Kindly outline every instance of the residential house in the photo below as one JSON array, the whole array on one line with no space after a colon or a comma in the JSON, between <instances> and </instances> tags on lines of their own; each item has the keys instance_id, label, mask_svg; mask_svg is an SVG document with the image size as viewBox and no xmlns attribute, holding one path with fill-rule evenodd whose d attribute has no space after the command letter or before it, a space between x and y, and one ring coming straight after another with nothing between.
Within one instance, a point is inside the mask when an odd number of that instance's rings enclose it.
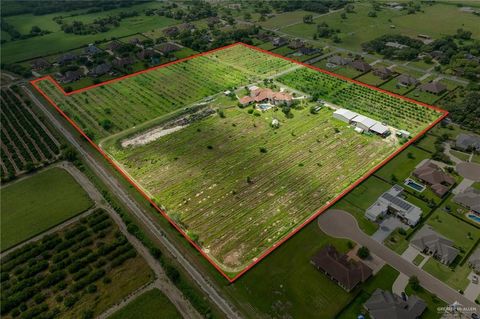
<instances>
[{"instance_id":1,"label":"residential house","mask_svg":"<svg viewBox=\"0 0 480 319\"><path fill-rule=\"evenodd\" d=\"M311 260L311 264L320 271L348 292L352 291L357 285L367 280L372 274L372 270L363 263L358 261L349 260L347 255L340 253L332 245L327 245L320 250Z\"/></svg>"},{"instance_id":2,"label":"residential house","mask_svg":"<svg viewBox=\"0 0 480 319\"><path fill-rule=\"evenodd\" d=\"M288 47L294 50L297 50L305 46L306 44L307 43L303 40L299 39L294 39L293 41L292 39L288 45Z\"/></svg>"},{"instance_id":3,"label":"residential house","mask_svg":"<svg viewBox=\"0 0 480 319\"><path fill-rule=\"evenodd\" d=\"M334 64L338 66L342 66L347 65L352 61L349 59L344 58L338 55L335 55L330 57L327 60L328 63Z\"/></svg>"},{"instance_id":4,"label":"residential house","mask_svg":"<svg viewBox=\"0 0 480 319\"><path fill-rule=\"evenodd\" d=\"M367 63L362 60L356 60L352 62L351 62L350 66L358 71L363 72L367 72L371 70L372 69L371 65Z\"/></svg>"},{"instance_id":5,"label":"residential house","mask_svg":"<svg viewBox=\"0 0 480 319\"><path fill-rule=\"evenodd\" d=\"M50 67L51 65L52 64L45 59L43 58L39 58L37 59L36 59L32 62L31 63L32 70L36 71L40 71Z\"/></svg>"},{"instance_id":6,"label":"residential house","mask_svg":"<svg viewBox=\"0 0 480 319\"><path fill-rule=\"evenodd\" d=\"M468 260L468 264L469 266L475 273L480 274L480 247L478 247L472 254L469 258Z\"/></svg>"},{"instance_id":7,"label":"residential house","mask_svg":"<svg viewBox=\"0 0 480 319\"><path fill-rule=\"evenodd\" d=\"M97 77L101 76L108 73L111 69L111 65L110 65L106 63L102 63L94 67L89 73L90 76Z\"/></svg>"},{"instance_id":8,"label":"residential house","mask_svg":"<svg viewBox=\"0 0 480 319\"><path fill-rule=\"evenodd\" d=\"M460 150L463 151L467 151L474 150L480 152L480 136L478 135L460 133L457 137L455 144L455 148Z\"/></svg>"},{"instance_id":9,"label":"residential house","mask_svg":"<svg viewBox=\"0 0 480 319\"><path fill-rule=\"evenodd\" d=\"M153 49L149 48L145 49L144 49L136 53L137 58L141 60L148 59L152 58L155 54L155 51Z\"/></svg>"},{"instance_id":10,"label":"residential house","mask_svg":"<svg viewBox=\"0 0 480 319\"><path fill-rule=\"evenodd\" d=\"M391 42L389 41L385 43L385 46L390 47L396 48L397 49L401 49L408 48L409 46L402 44L401 44L397 42Z\"/></svg>"},{"instance_id":11,"label":"residential house","mask_svg":"<svg viewBox=\"0 0 480 319\"><path fill-rule=\"evenodd\" d=\"M427 307L426 303L421 299L416 296L411 296L405 300L401 297L388 291L377 288L365 303L364 308L369 312L370 318L375 319L419 319Z\"/></svg>"},{"instance_id":12,"label":"residential house","mask_svg":"<svg viewBox=\"0 0 480 319\"><path fill-rule=\"evenodd\" d=\"M386 80L392 76L393 72L389 69L385 67L382 67L374 69L373 74L379 77L384 80Z\"/></svg>"},{"instance_id":13,"label":"residential house","mask_svg":"<svg viewBox=\"0 0 480 319\"><path fill-rule=\"evenodd\" d=\"M107 49L113 52L117 51L118 50L123 46L120 42L116 41L111 41L109 44L108 42Z\"/></svg>"},{"instance_id":14,"label":"residential house","mask_svg":"<svg viewBox=\"0 0 480 319\"><path fill-rule=\"evenodd\" d=\"M366 218L372 221L376 221L380 218L388 214L393 214L406 224L413 227L420 221L422 214L422 210L418 207L402 198L403 188L398 185L394 185L391 189L384 193L366 210L365 215Z\"/></svg>"},{"instance_id":15,"label":"residential house","mask_svg":"<svg viewBox=\"0 0 480 319\"><path fill-rule=\"evenodd\" d=\"M264 42L271 41L273 36L270 34L263 32L262 32L257 35L257 37L258 39L264 41Z\"/></svg>"},{"instance_id":16,"label":"residential house","mask_svg":"<svg viewBox=\"0 0 480 319\"><path fill-rule=\"evenodd\" d=\"M321 50L317 48L307 47L301 47L298 51L300 54L305 55L310 55L317 54L317 53L321 52Z\"/></svg>"},{"instance_id":17,"label":"residential house","mask_svg":"<svg viewBox=\"0 0 480 319\"><path fill-rule=\"evenodd\" d=\"M410 241L410 245L425 254L431 255L432 257L436 259L440 262L446 265L450 265L455 259L458 256L459 252L454 246L454 242L444 237L433 230L430 226L426 225L415 234L414 238Z\"/></svg>"},{"instance_id":18,"label":"residential house","mask_svg":"<svg viewBox=\"0 0 480 319\"><path fill-rule=\"evenodd\" d=\"M90 56L92 56L101 52L103 51L94 45L92 44L90 44L84 49L84 53Z\"/></svg>"},{"instance_id":19,"label":"residential house","mask_svg":"<svg viewBox=\"0 0 480 319\"><path fill-rule=\"evenodd\" d=\"M58 63L61 65L65 65L70 63L76 60L77 58L78 57L74 54L70 53L65 53L67 54L61 55L58 59Z\"/></svg>"},{"instance_id":20,"label":"residential house","mask_svg":"<svg viewBox=\"0 0 480 319\"><path fill-rule=\"evenodd\" d=\"M275 92L270 89L266 88L255 88L250 90L250 95L239 99L239 103L244 106L254 102L258 103L261 102L266 102L270 103L274 105L280 105L284 104L289 105L292 103L293 98L291 94L284 92Z\"/></svg>"},{"instance_id":21,"label":"residential house","mask_svg":"<svg viewBox=\"0 0 480 319\"><path fill-rule=\"evenodd\" d=\"M447 89L447 87L443 84L437 81L433 81L420 86L420 90L426 92L437 95L443 94Z\"/></svg>"},{"instance_id":22,"label":"residential house","mask_svg":"<svg viewBox=\"0 0 480 319\"><path fill-rule=\"evenodd\" d=\"M163 30L163 32L166 36L170 37L174 37L180 33L179 28L175 26L171 26Z\"/></svg>"},{"instance_id":23,"label":"residential house","mask_svg":"<svg viewBox=\"0 0 480 319\"><path fill-rule=\"evenodd\" d=\"M72 71L67 71L62 75L59 76L59 78L60 82L65 83L70 83L78 80L84 76L83 72L79 69L80 70Z\"/></svg>"},{"instance_id":24,"label":"residential house","mask_svg":"<svg viewBox=\"0 0 480 319\"><path fill-rule=\"evenodd\" d=\"M130 65L134 64L134 59L131 57L126 57L124 58L118 58L114 60L113 60L112 64L116 67L123 68Z\"/></svg>"},{"instance_id":25,"label":"residential house","mask_svg":"<svg viewBox=\"0 0 480 319\"><path fill-rule=\"evenodd\" d=\"M288 43L288 40L286 38L280 37L276 37L272 39L272 43L275 47L279 47L284 45Z\"/></svg>"},{"instance_id":26,"label":"residential house","mask_svg":"<svg viewBox=\"0 0 480 319\"><path fill-rule=\"evenodd\" d=\"M397 82L399 85L408 87L412 85L415 86L420 82L415 78L407 74L401 74L401 75L397 77Z\"/></svg>"},{"instance_id":27,"label":"residential house","mask_svg":"<svg viewBox=\"0 0 480 319\"><path fill-rule=\"evenodd\" d=\"M440 197L443 197L448 191L455 183L455 179L445 172L438 166L430 160L423 160L416 168L413 172L412 175L429 185L433 192Z\"/></svg>"},{"instance_id":28,"label":"residential house","mask_svg":"<svg viewBox=\"0 0 480 319\"><path fill-rule=\"evenodd\" d=\"M462 192L458 194L453 197L453 201L471 210L477 214L479 217L480 215L480 190L472 187L469 187Z\"/></svg>"}]
</instances>

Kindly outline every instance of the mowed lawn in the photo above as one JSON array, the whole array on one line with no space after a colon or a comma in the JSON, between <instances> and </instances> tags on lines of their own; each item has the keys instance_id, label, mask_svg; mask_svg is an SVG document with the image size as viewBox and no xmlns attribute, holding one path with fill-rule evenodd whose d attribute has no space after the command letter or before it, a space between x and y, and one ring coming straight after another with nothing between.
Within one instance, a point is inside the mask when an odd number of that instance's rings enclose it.
<instances>
[{"instance_id":1,"label":"mowed lawn","mask_svg":"<svg viewBox=\"0 0 480 319\"><path fill-rule=\"evenodd\" d=\"M277 249L265 259L241 277L232 285L225 287L226 292L232 295L238 303L248 303L252 305L252 310L248 317L273 318L333 318L354 298L357 291L348 293L310 264L310 259L323 247L328 244L332 244L342 252L347 252L347 240L329 237L320 230L316 222L313 222Z\"/></svg>"},{"instance_id":2,"label":"mowed lawn","mask_svg":"<svg viewBox=\"0 0 480 319\"><path fill-rule=\"evenodd\" d=\"M182 318L182 317L175 307L165 295L159 289L153 289L143 293L125 307L111 315L108 319L128 319L132 318L153 319L161 318L170 319Z\"/></svg>"},{"instance_id":3,"label":"mowed lawn","mask_svg":"<svg viewBox=\"0 0 480 319\"><path fill-rule=\"evenodd\" d=\"M87 194L68 172L59 168L52 168L37 174L24 180L18 181L13 184L2 188L1 213L1 251L5 250L62 222L88 209L93 203Z\"/></svg>"},{"instance_id":4,"label":"mowed lawn","mask_svg":"<svg viewBox=\"0 0 480 319\"><path fill-rule=\"evenodd\" d=\"M181 225L197 240L210 255L232 272L240 270L322 207L395 150L396 146L376 136L359 135L344 123L332 118L332 111L325 109L313 116L307 109L293 111L293 118L288 120L280 110L264 112L258 116L247 113L247 109L232 108L224 110L225 117L216 116L194 123L183 129L143 146L125 149L111 148L107 150L116 161ZM274 117L281 122L279 130L269 125Z\"/></svg>"}]
</instances>

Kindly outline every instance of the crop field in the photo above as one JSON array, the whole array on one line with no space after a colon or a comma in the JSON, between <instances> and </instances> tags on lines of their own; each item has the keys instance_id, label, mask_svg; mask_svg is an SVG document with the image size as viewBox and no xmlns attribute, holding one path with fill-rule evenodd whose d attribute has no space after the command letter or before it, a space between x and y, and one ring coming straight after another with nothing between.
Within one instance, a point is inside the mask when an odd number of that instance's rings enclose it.
<instances>
[{"instance_id":1,"label":"crop field","mask_svg":"<svg viewBox=\"0 0 480 319\"><path fill-rule=\"evenodd\" d=\"M153 273L148 266L121 232L105 211L99 209L90 215L60 231L45 236L40 240L28 244L8 254L1 260L2 276L2 295L1 300L2 318L94 318L121 300L153 279Z\"/></svg>"},{"instance_id":2,"label":"crop field","mask_svg":"<svg viewBox=\"0 0 480 319\"><path fill-rule=\"evenodd\" d=\"M1 112L1 135L0 142L1 148L0 173L2 180L10 178L44 162L49 162L55 159L59 153L59 143L55 136L41 123L26 104L30 100L25 100L16 92L10 88L3 88L1 92L0 100L2 105Z\"/></svg>"},{"instance_id":3,"label":"crop field","mask_svg":"<svg viewBox=\"0 0 480 319\"><path fill-rule=\"evenodd\" d=\"M58 224L92 207L93 203L89 196L68 172L60 168L55 167L38 173L23 180L19 180L2 188L1 213L1 251L5 250Z\"/></svg>"},{"instance_id":4,"label":"crop field","mask_svg":"<svg viewBox=\"0 0 480 319\"><path fill-rule=\"evenodd\" d=\"M296 89L332 102L343 107L347 108L386 123L397 128L406 130L413 134L418 134L424 128L438 118L439 112L415 103L411 102L353 83L307 68L302 68L288 73L277 79L278 81Z\"/></svg>"},{"instance_id":5,"label":"crop field","mask_svg":"<svg viewBox=\"0 0 480 319\"><path fill-rule=\"evenodd\" d=\"M401 146L396 139L356 133L347 124L332 118L332 109L324 108L315 115L308 108L317 104L306 98L286 114L277 107L261 113L249 108L236 108L236 101L223 96L223 91L229 89L240 95L244 85L261 83L268 77L274 77L286 90L297 89L296 94L310 95L359 112L416 134L437 120L442 113L302 66L244 45L234 45L144 73L85 90L65 94L49 79L39 79L34 84L85 131L95 133L94 141L111 141L100 145L121 170L133 179L146 195L156 203L195 245L230 278L242 272L308 220ZM139 144L123 144L127 140L148 134L146 124L153 121L157 128L170 124L178 111L204 101L204 107L219 111L211 115L197 118L186 125ZM273 118L281 122L278 130L270 126ZM107 119L111 122L108 130L100 123Z\"/></svg>"}]
</instances>

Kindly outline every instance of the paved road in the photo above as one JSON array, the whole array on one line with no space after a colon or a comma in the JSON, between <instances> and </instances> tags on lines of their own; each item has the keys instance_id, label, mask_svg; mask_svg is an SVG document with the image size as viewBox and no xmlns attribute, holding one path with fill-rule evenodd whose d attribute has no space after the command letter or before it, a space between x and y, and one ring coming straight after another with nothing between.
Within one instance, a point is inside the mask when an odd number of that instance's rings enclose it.
<instances>
[{"instance_id":1,"label":"paved road","mask_svg":"<svg viewBox=\"0 0 480 319\"><path fill-rule=\"evenodd\" d=\"M467 307L478 307L475 303L469 300L462 295L439 280L406 260L385 246L379 243L361 231L355 218L350 214L344 211L332 209L319 216L318 221L319 227L327 234L334 237L351 239L361 245L368 247L370 251L381 258L395 269L409 277L414 276L418 277L422 286L429 291L435 294L441 299L452 305L456 301Z\"/></svg>"},{"instance_id":2,"label":"paved road","mask_svg":"<svg viewBox=\"0 0 480 319\"><path fill-rule=\"evenodd\" d=\"M204 277L189 260L187 260L171 241L162 233L158 229L148 212L144 212L137 202L129 196L128 192L124 188L102 165L102 163L98 162L79 141L80 137L75 136L50 112L56 112L51 105L46 106L26 87L22 87L25 91L39 108L57 129L62 133L84 158L91 168L102 181L109 186L114 193L129 209L155 237L176 259L205 293L228 318L242 318L233 307L218 291L218 288Z\"/></svg>"}]
</instances>

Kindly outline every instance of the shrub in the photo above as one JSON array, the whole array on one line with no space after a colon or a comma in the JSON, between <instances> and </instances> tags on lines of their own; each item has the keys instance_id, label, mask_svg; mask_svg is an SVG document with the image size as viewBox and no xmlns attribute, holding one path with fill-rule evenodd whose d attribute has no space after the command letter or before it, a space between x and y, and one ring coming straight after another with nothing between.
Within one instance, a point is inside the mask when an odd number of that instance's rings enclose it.
<instances>
[{"instance_id":1,"label":"shrub","mask_svg":"<svg viewBox=\"0 0 480 319\"><path fill-rule=\"evenodd\" d=\"M357 256L361 258L361 259L365 259L369 257L370 256L370 252L368 248L364 246L363 246L358 249Z\"/></svg>"}]
</instances>

